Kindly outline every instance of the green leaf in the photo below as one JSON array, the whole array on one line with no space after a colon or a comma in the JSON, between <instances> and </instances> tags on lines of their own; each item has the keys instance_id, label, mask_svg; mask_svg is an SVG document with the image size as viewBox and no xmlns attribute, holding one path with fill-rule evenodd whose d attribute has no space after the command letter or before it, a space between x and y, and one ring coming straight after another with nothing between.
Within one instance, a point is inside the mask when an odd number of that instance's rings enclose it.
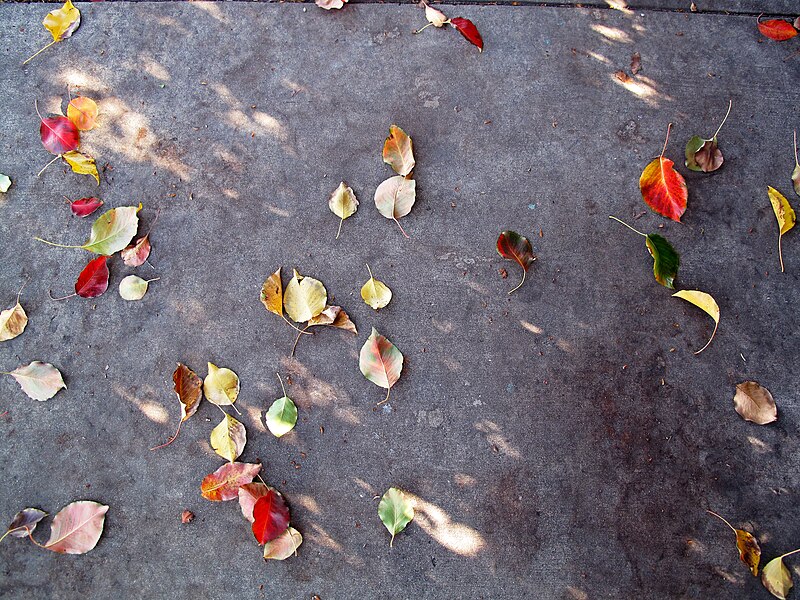
<instances>
[{"instance_id":1,"label":"green leaf","mask_svg":"<svg viewBox=\"0 0 800 600\"><path fill-rule=\"evenodd\" d=\"M402 490L392 487L383 496L378 507L378 514L381 520L391 535L390 547L392 547L394 538L396 534L404 530L408 523L412 521L414 517L414 512L413 505L410 499L406 496Z\"/></svg>"},{"instance_id":2,"label":"green leaf","mask_svg":"<svg viewBox=\"0 0 800 600\"><path fill-rule=\"evenodd\" d=\"M296 423L298 414L296 406L289 397L284 395L282 398L275 400L266 414L266 423L271 433L277 437L281 437L293 429Z\"/></svg>"},{"instance_id":3,"label":"green leaf","mask_svg":"<svg viewBox=\"0 0 800 600\"><path fill-rule=\"evenodd\" d=\"M762 570L762 582L764 586L772 595L781 600L785 600L793 585L791 574L783 562L783 555L772 560L765 565Z\"/></svg>"},{"instance_id":4,"label":"green leaf","mask_svg":"<svg viewBox=\"0 0 800 600\"><path fill-rule=\"evenodd\" d=\"M674 289L674 280L677 276L680 260L679 255L672 246L665 238L658 234L649 234L645 236L647 248L654 260L654 265L653 267L655 279L662 285L670 289Z\"/></svg>"},{"instance_id":5,"label":"green leaf","mask_svg":"<svg viewBox=\"0 0 800 600\"><path fill-rule=\"evenodd\" d=\"M65 245L51 242L38 238L34 238L49 245L67 248L80 248L99 255L109 256L126 248L136 234L138 227L138 213L142 207L141 202L137 207L129 206L112 209L100 216L93 224L89 240L82 246Z\"/></svg>"},{"instance_id":6,"label":"green leaf","mask_svg":"<svg viewBox=\"0 0 800 600\"><path fill-rule=\"evenodd\" d=\"M702 169L695 159L696 154L707 141L699 136L696 135L691 137L686 146L685 151L685 166L691 170L698 172L702 172Z\"/></svg>"}]
</instances>

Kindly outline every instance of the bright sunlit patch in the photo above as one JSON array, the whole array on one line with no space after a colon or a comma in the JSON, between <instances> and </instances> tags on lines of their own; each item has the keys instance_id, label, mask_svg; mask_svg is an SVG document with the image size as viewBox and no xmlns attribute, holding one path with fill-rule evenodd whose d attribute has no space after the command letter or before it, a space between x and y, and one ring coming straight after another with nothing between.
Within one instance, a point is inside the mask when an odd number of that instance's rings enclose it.
<instances>
[{"instance_id":1,"label":"bright sunlit patch","mask_svg":"<svg viewBox=\"0 0 800 600\"><path fill-rule=\"evenodd\" d=\"M587 52L588 56L604 64L611 64L611 61L609 59L602 55L592 51L588 51L590 52Z\"/></svg>"},{"instance_id":2,"label":"bright sunlit patch","mask_svg":"<svg viewBox=\"0 0 800 600\"><path fill-rule=\"evenodd\" d=\"M461 556L470 557L475 557L485 544L483 539L479 532L469 526L452 521L449 515L437 505L430 503L415 495L409 494L415 503L415 513L414 522L427 534L448 550Z\"/></svg>"},{"instance_id":3,"label":"bright sunlit patch","mask_svg":"<svg viewBox=\"0 0 800 600\"><path fill-rule=\"evenodd\" d=\"M617 28L614 28L598 24L594 24L590 26L592 30L601 35L608 40L620 43L628 44L632 43L632 40L628 34L622 30Z\"/></svg>"},{"instance_id":4,"label":"bright sunlit patch","mask_svg":"<svg viewBox=\"0 0 800 600\"><path fill-rule=\"evenodd\" d=\"M475 428L486 436L487 441L499 452L513 458L519 459L521 456L520 452L509 443L502 434L501 428L494 422L488 420L484 420L476 423Z\"/></svg>"},{"instance_id":5,"label":"bright sunlit patch","mask_svg":"<svg viewBox=\"0 0 800 600\"><path fill-rule=\"evenodd\" d=\"M620 80L614 73L608 74L614 83L622 87L652 107L659 107L659 100L672 101L671 97L658 91L655 86L655 83L649 78L639 75L634 78L629 78L625 81Z\"/></svg>"},{"instance_id":6,"label":"bright sunlit patch","mask_svg":"<svg viewBox=\"0 0 800 600\"><path fill-rule=\"evenodd\" d=\"M769 447L766 443L759 439L753 436L748 436L747 439L756 450L761 453L765 453L769 451Z\"/></svg>"},{"instance_id":7,"label":"bright sunlit patch","mask_svg":"<svg viewBox=\"0 0 800 600\"><path fill-rule=\"evenodd\" d=\"M539 327L531 323L521 319L520 323L523 328L528 331L535 334L539 335L543 333L543 330Z\"/></svg>"},{"instance_id":8,"label":"bright sunlit patch","mask_svg":"<svg viewBox=\"0 0 800 600\"><path fill-rule=\"evenodd\" d=\"M606 4L612 9L617 10L626 14L634 14L633 11L628 8L626 2L623 0L605 0Z\"/></svg>"},{"instance_id":9,"label":"bright sunlit patch","mask_svg":"<svg viewBox=\"0 0 800 600\"><path fill-rule=\"evenodd\" d=\"M320 509L315 499L309 495L301 494L297 494L292 497L293 503L297 504L303 507L305 510L314 514L320 514Z\"/></svg>"}]
</instances>

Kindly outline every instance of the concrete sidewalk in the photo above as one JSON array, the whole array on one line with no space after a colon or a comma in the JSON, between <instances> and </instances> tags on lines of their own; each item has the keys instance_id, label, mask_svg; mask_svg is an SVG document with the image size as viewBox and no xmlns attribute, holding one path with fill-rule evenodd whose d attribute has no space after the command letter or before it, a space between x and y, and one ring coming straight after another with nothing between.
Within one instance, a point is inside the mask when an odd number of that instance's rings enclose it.
<instances>
[{"instance_id":1,"label":"concrete sidewalk","mask_svg":"<svg viewBox=\"0 0 800 600\"><path fill-rule=\"evenodd\" d=\"M777 228L765 189L772 184L798 206L790 187L792 129L800 126L800 59L797 39L778 44L759 36L753 16L574 8L454 6L444 12L473 19L486 41L482 55L453 30L410 33L426 23L415 6L359 4L331 14L308 4L82 3L83 23L73 37L20 66L50 36L39 25L49 6L0 4L0 88L6 90L0 121L0 168L15 184L0 200L0 304L10 307L21 284L30 322L22 337L0 344L0 371L41 359L57 365L70 387L44 404L29 400L9 377L0 379L3 480L0 518L32 505L53 513L71 501L87 497L110 505L103 537L92 553L77 557L54 555L16 538L0 543L0 597L11 599L203 598L360 599L730 599L771 597L738 561L732 533L704 512L708 507L757 532L766 559L800 546L797 307L800 241L794 230L783 239L785 274L778 267ZM236 503L209 503L199 495L200 480L222 464L207 442L220 413L206 402L167 449L147 450L170 436L180 414L170 378L178 360L204 376L207 361L234 369L243 381L239 405L249 438L242 461L264 461L263 477L284 492L305 541L295 559L265 563ZM138 304L122 301L115 288L131 270L114 257L110 291L95 300L50 301L46 293L69 294L88 253L43 246L32 237L81 244L93 221L73 219L62 197L98 194L109 207L144 203L142 232L153 222L151 263L137 273L161 278ZM359 336L328 329L300 342L296 361L287 360L294 333L259 303L260 284L280 265L321 279L358 326ZM52 167L36 178L49 156L40 144L34 103L56 112L68 85L99 101L103 119L82 146L107 167L99 191L90 178ZM379 153L392 122L415 139L417 204L403 221L409 240L374 209L374 188L392 173ZM709 291L721 306L720 330L708 350L694 357L711 333L712 321L653 281L652 263L641 239L608 219L612 214L667 237L682 255L678 287ZM691 195L682 225L648 212L637 187L642 168L661 150L668 122L675 123L667 153L686 177ZM373 409L383 393L358 371L357 354L373 325L405 354L406 366L387 406ZM417 518L390 547L373 498L395 484L421 497ZM744 421L732 409L734 385L749 378L769 387L779 404L779 422L762 428ZM690 174L681 164L687 138L714 132L731 98L734 109L719 138L726 164L713 175ZM281 393L274 373L290 376L300 416L296 430L278 441L259 417ZM529 236L539 257L520 291L508 296L520 273L493 250L503 228ZM337 221L326 200L342 179L353 187L362 205L335 241ZM359 299L367 264L395 293L390 305L376 314ZM641 54L642 72L625 84L613 73L628 70L633 52ZM198 515L188 526L179 521L184 508Z\"/></svg>"}]
</instances>

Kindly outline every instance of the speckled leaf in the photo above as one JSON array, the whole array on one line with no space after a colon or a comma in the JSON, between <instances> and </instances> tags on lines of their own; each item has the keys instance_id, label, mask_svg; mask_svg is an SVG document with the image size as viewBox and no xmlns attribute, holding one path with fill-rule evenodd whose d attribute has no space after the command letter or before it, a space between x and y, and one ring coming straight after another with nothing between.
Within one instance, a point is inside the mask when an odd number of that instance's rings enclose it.
<instances>
[{"instance_id":1,"label":"speckled leaf","mask_svg":"<svg viewBox=\"0 0 800 600\"><path fill-rule=\"evenodd\" d=\"M70 554L83 554L93 549L96 545L103 531L105 516L109 507L96 502L83 500L71 503L62 509L53 519L50 538L44 547L55 552Z\"/></svg>"},{"instance_id":2,"label":"speckled leaf","mask_svg":"<svg viewBox=\"0 0 800 600\"><path fill-rule=\"evenodd\" d=\"M783 555L770 561L763 567L761 579L764 586L773 596L781 600L786 600L788 594L793 586L791 573L785 565L783 561Z\"/></svg>"},{"instance_id":3,"label":"speckled leaf","mask_svg":"<svg viewBox=\"0 0 800 600\"><path fill-rule=\"evenodd\" d=\"M736 539L736 544L739 551L740 560L746 565L755 577L758 573L758 566L760 561L761 551L758 542L754 536L745 530L735 528L722 516L712 511L708 510L707 512L720 520L724 523L735 533Z\"/></svg>"},{"instance_id":4,"label":"speckled leaf","mask_svg":"<svg viewBox=\"0 0 800 600\"><path fill-rule=\"evenodd\" d=\"M744 419L760 425L764 425L773 422L777 420L777 407L772 395L768 390L757 383L753 381L747 381L737 385L735 395L733 400L736 412Z\"/></svg>"},{"instance_id":5,"label":"speckled leaf","mask_svg":"<svg viewBox=\"0 0 800 600\"><path fill-rule=\"evenodd\" d=\"M74 173L92 175L95 179L98 186L100 183L99 175L94 158L86 154L76 151L72 151L63 154L62 157L70 166Z\"/></svg>"},{"instance_id":6,"label":"speckled leaf","mask_svg":"<svg viewBox=\"0 0 800 600\"><path fill-rule=\"evenodd\" d=\"M35 508L26 508L16 514L3 537L7 535L18 538L28 537L36 528L38 522L48 515L47 513Z\"/></svg>"},{"instance_id":7,"label":"speckled leaf","mask_svg":"<svg viewBox=\"0 0 800 600\"><path fill-rule=\"evenodd\" d=\"M394 124L390 126L390 133L385 141L382 154L384 162L390 165L394 170L398 174L405 177L411 173L415 165L415 160L413 154L413 143L411 138L399 127Z\"/></svg>"},{"instance_id":8,"label":"speckled leaf","mask_svg":"<svg viewBox=\"0 0 800 600\"><path fill-rule=\"evenodd\" d=\"M386 338L378 333L374 326L370 335L360 350L359 366L362 373L368 380L381 387L387 389L387 396L382 402L388 400L390 391L393 385L398 381L402 371L404 358L401 352Z\"/></svg>"},{"instance_id":9,"label":"speckled leaf","mask_svg":"<svg viewBox=\"0 0 800 600\"><path fill-rule=\"evenodd\" d=\"M231 416L226 414L222 420L212 431L210 437L210 444L216 453L227 460L232 463L240 456L244 449L247 440L245 426L240 422Z\"/></svg>"},{"instance_id":10,"label":"speckled leaf","mask_svg":"<svg viewBox=\"0 0 800 600\"><path fill-rule=\"evenodd\" d=\"M31 398L38 401L45 401L51 398L61 389L66 389L61 373L51 364L38 361L34 361L29 364L18 368L11 372L3 373L12 376L18 383L24 392Z\"/></svg>"},{"instance_id":11,"label":"speckled leaf","mask_svg":"<svg viewBox=\"0 0 800 600\"><path fill-rule=\"evenodd\" d=\"M401 532L414 519L414 510L412 501L406 495L402 490L392 487L383 496L378 507L378 513L379 517L391 535L390 546L393 547L393 541L397 533Z\"/></svg>"},{"instance_id":12,"label":"speckled leaf","mask_svg":"<svg viewBox=\"0 0 800 600\"><path fill-rule=\"evenodd\" d=\"M252 481L261 469L261 464L240 463L234 462L225 464L215 471L204 478L201 487L201 493L204 498L213 501L226 501L237 499L239 487Z\"/></svg>"},{"instance_id":13,"label":"speckled leaf","mask_svg":"<svg viewBox=\"0 0 800 600\"><path fill-rule=\"evenodd\" d=\"M24 330L28 322L28 317L22 306L18 300L14 307L4 310L0 314L0 342L13 339L20 335Z\"/></svg>"},{"instance_id":14,"label":"speckled leaf","mask_svg":"<svg viewBox=\"0 0 800 600\"><path fill-rule=\"evenodd\" d=\"M693 354L698 354L706 349L713 339L718 327L720 315L719 307L713 297L705 292L693 290L682 290L672 295L691 303L705 311L715 321L715 326L711 336L705 346Z\"/></svg>"},{"instance_id":15,"label":"speckled leaf","mask_svg":"<svg viewBox=\"0 0 800 600\"><path fill-rule=\"evenodd\" d=\"M302 536L297 530L292 527L288 527L281 535L264 545L264 560L284 560L296 554L296 552L303 540Z\"/></svg>"},{"instance_id":16,"label":"speckled leaf","mask_svg":"<svg viewBox=\"0 0 800 600\"><path fill-rule=\"evenodd\" d=\"M184 364L179 363L173 374L174 390L181 405L181 421L185 421L194 414L196 413L202 399L202 381L198 375Z\"/></svg>"},{"instance_id":17,"label":"speckled leaf","mask_svg":"<svg viewBox=\"0 0 800 600\"><path fill-rule=\"evenodd\" d=\"M687 144L685 151L685 163L686 167L694 171L701 172L712 172L720 168L724 162L724 158L718 146L717 138L708 139L704 139L698 136L693 136Z\"/></svg>"},{"instance_id":18,"label":"speckled leaf","mask_svg":"<svg viewBox=\"0 0 800 600\"><path fill-rule=\"evenodd\" d=\"M235 372L227 368L218 368L215 364L208 362L208 374L204 380L203 391L207 400L217 405L233 405L238 397L240 386L240 382L238 377Z\"/></svg>"}]
</instances>

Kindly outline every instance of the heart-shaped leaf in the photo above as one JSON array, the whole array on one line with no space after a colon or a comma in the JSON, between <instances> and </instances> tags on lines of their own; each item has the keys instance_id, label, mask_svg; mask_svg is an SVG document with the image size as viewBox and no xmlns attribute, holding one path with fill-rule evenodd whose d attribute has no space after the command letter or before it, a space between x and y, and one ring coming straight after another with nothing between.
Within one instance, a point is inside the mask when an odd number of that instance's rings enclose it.
<instances>
[{"instance_id":1,"label":"heart-shaped leaf","mask_svg":"<svg viewBox=\"0 0 800 600\"><path fill-rule=\"evenodd\" d=\"M83 96L79 96L70 100L67 109L67 116L75 125L81 131L88 131L94 128L96 122L98 111L98 107L94 100Z\"/></svg>"},{"instance_id":2,"label":"heart-shaped leaf","mask_svg":"<svg viewBox=\"0 0 800 600\"><path fill-rule=\"evenodd\" d=\"M109 281L109 272L106 256L99 256L89 262L79 275L75 285L75 293L79 296L85 298L94 298L100 296L107 290Z\"/></svg>"},{"instance_id":3,"label":"heart-shaped leaf","mask_svg":"<svg viewBox=\"0 0 800 600\"><path fill-rule=\"evenodd\" d=\"M136 267L140 266L145 263L148 258L151 251L151 245L149 239L149 233L136 241L135 243L128 246L120 252L123 259L123 261L127 266Z\"/></svg>"},{"instance_id":4,"label":"heart-shaped leaf","mask_svg":"<svg viewBox=\"0 0 800 600\"><path fill-rule=\"evenodd\" d=\"M776 404L770 392L765 388L753 381L747 381L737 385L735 395L733 400L736 412L744 419L760 425L764 425L773 422L777 420L777 409Z\"/></svg>"},{"instance_id":5,"label":"heart-shaped leaf","mask_svg":"<svg viewBox=\"0 0 800 600\"><path fill-rule=\"evenodd\" d=\"M289 527L282 534L273 540L264 544L264 560L284 560L296 554L297 550L302 543L303 539L301 534L295 528Z\"/></svg>"},{"instance_id":6,"label":"heart-shaped leaf","mask_svg":"<svg viewBox=\"0 0 800 600\"><path fill-rule=\"evenodd\" d=\"M70 207L73 215L83 218L89 216L101 207L105 203L101 200L94 197L86 197L71 202Z\"/></svg>"},{"instance_id":7,"label":"heart-shaped leaf","mask_svg":"<svg viewBox=\"0 0 800 600\"><path fill-rule=\"evenodd\" d=\"M381 183L376 190L374 198L375 204L379 212L385 217L394 221L398 226L405 237L409 237L403 229L398 220L410 213L415 202L416 194L416 182L398 175L389 178Z\"/></svg>"},{"instance_id":8,"label":"heart-shaped leaf","mask_svg":"<svg viewBox=\"0 0 800 600\"><path fill-rule=\"evenodd\" d=\"M293 277L288 284L284 293L284 305L287 315L296 322L306 322L318 315L325 309L327 298L327 292L324 286L319 280L309 277L302 277L295 271Z\"/></svg>"},{"instance_id":9,"label":"heart-shaped leaf","mask_svg":"<svg viewBox=\"0 0 800 600\"><path fill-rule=\"evenodd\" d=\"M688 197L688 190L684 178L673 168L674 162L664 157L671 127L670 123L661 155L649 163L642 173L640 179L639 184L643 199L648 206L657 213L678 222L686 209Z\"/></svg>"},{"instance_id":10,"label":"heart-shaped leaf","mask_svg":"<svg viewBox=\"0 0 800 600\"><path fill-rule=\"evenodd\" d=\"M13 339L20 335L24 330L28 322L28 317L18 299L14 307L4 310L0 314L0 342Z\"/></svg>"},{"instance_id":11,"label":"heart-shaped leaf","mask_svg":"<svg viewBox=\"0 0 800 600\"><path fill-rule=\"evenodd\" d=\"M361 287L361 296L365 303L375 310L382 308L388 305L392 297L392 293L389 287L374 278L369 265L366 265L370 275L370 279Z\"/></svg>"},{"instance_id":12,"label":"heart-shaped leaf","mask_svg":"<svg viewBox=\"0 0 800 600\"><path fill-rule=\"evenodd\" d=\"M778 245L781 270L784 273L784 266L782 258L782 236L794 227L796 220L796 215L794 210L791 206L788 201L779 191L768 185L768 195L777 221L779 226L779 241Z\"/></svg>"},{"instance_id":13,"label":"heart-shaped leaf","mask_svg":"<svg viewBox=\"0 0 800 600\"><path fill-rule=\"evenodd\" d=\"M16 514L9 526L6 532L0 539L8 535L18 538L28 537L36 528L38 522L48 515L47 513L35 508L26 508Z\"/></svg>"},{"instance_id":14,"label":"heart-shaped leaf","mask_svg":"<svg viewBox=\"0 0 800 600\"><path fill-rule=\"evenodd\" d=\"M62 509L53 519L50 538L44 547L55 552L70 554L83 554L93 549L96 545L102 533L106 514L109 507L96 502L83 500L71 503Z\"/></svg>"},{"instance_id":15,"label":"heart-shaped leaf","mask_svg":"<svg viewBox=\"0 0 800 600\"><path fill-rule=\"evenodd\" d=\"M240 382L238 377L235 372L227 368L219 368L212 363L208 362L208 373L204 381L203 389L206 399L212 403L219 406L224 405L233 405L237 399L240 389Z\"/></svg>"},{"instance_id":16,"label":"heart-shaped leaf","mask_svg":"<svg viewBox=\"0 0 800 600\"><path fill-rule=\"evenodd\" d=\"M368 380L381 387L387 389L387 394L385 399L378 404L382 404L388 400L390 391L393 385L398 381L402 371L404 358L401 352L386 338L378 333L374 326L370 335L360 351L359 366L362 373Z\"/></svg>"},{"instance_id":17,"label":"heart-shaped leaf","mask_svg":"<svg viewBox=\"0 0 800 600\"><path fill-rule=\"evenodd\" d=\"M402 490L392 487L383 496L378 507L378 513L379 517L391 535L390 546L393 547L393 541L397 533L401 532L414 519L414 510L412 501L406 495Z\"/></svg>"},{"instance_id":18,"label":"heart-shaped leaf","mask_svg":"<svg viewBox=\"0 0 800 600\"><path fill-rule=\"evenodd\" d=\"M476 26L468 19L460 17L457 17L450 19L450 23L461 33L463 37L478 48L482 53L483 47L483 40Z\"/></svg>"},{"instance_id":19,"label":"heart-shaped leaf","mask_svg":"<svg viewBox=\"0 0 800 600\"><path fill-rule=\"evenodd\" d=\"M51 364L38 361L34 361L29 364L18 368L11 372L0 373L12 376L18 383L24 392L31 398L38 401L45 401L51 398L61 389L66 389L61 373Z\"/></svg>"},{"instance_id":20,"label":"heart-shaped leaf","mask_svg":"<svg viewBox=\"0 0 800 600\"><path fill-rule=\"evenodd\" d=\"M394 124L390 126L390 133L385 141L382 154L384 162L388 164L393 168L395 172L404 177L409 175L412 171L415 165L415 160L413 154L413 146L412 139L399 127Z\"/></svg>"},{"instance_id":21,"label":"heart-shaped leaf","mask_svg":"<svg viewBox=\"0 0 800 600\"><path fill-rule=\"evenodd\" d=\"M773 596L781 600L786 600L788 594L793 586L791 573L785 565L783 561L783 555L770 561L763 567L761 579L764 586Z\"/></svg>"},{"instance_id":22,"label":"heart-shaped leaf","mask_svg":"<svg viewBox=\"0 0 800 600\"><path fill-rule=\"evenodd\" d=\"M53 117L41 118L40 133L42 143L46 150L52 154L61 155L76 150L80 143L80 136L77 127L67 118L63 116L51 116Z\"/></svg>"},{"instance_id":23,"label":"heart-shaped leaf","mask_svg":"<svg viewBox=\"0 0 800 600\"><path fill-rule=\"evenodd\" d=\"M343 220L353 215L357 210L359 204L353 191L345 182L341 182L337 188L332 194L329 200L329 207L332 212L340 218L340 222L336 237L338 240L341 231Z\"/></svg>"},{"instance_id":24,"label":"heart-shaped leaf","mask_svg":"<svg viewBox=\"0 0 800 600\"><path fill-rule=\"evenodd\" d=\"M523 270L523 274L522 279L518 285L507 293L510 294L517 290L524 283L527 271L536 258L533 253L531 245L527 238L513 231L508 230L500 233L497 242L497 250L501 257L506 259L515 261Z\"/></svg>"},{"instance_id":25,"label":"heart-shaped leaf","mask_svg":"<svg viewBox=\"0 0 800 600\"><path fill-rule=\"evenodd\" d=\"M792 38L798 34L798 32L789 21L778 19L772 19L762 22L758 20L758 30L765 36L776 41L784 41Z\"/></svg>"},{"instance_id":26,"label":"heart-shaped leaf","mask_svg":"<svg viewBox=\"0 0 800 600\"><path fill-rule=\"evenodd\" d=\"M161 278L155 278L150 280L146 280L134 275L128 275L120 282L119 289L119 293L122 298L127 301L137 301L143 298L148 290L149 282L157 281Z\"/></svg>"},{"instance_id":27,"label":"heart-shaped leaf","mask_svg":"<svg viewBox=\"0 0 800 600\"><path fill-rule=\"evenodd\" d=\"M284 501L282 495L273 489L269 489L265 494L257 499L253 508L253 517L252 530L256 539L261 545L278 538L288 528L290 517L289 510Z\"/></svg>"},{"instance_id":28,"label":"heart-shaped leaf","mask_svg":"<svg viewBox=\"0 0 800 600\"><path fill-rule=\"evenodd\" d=\"M246 444L246 430L243 424L231 416L226 414L222 421L212 430L210 437L210 444L216 453L227 460L232 463L240 456L243 451Z\"/></svg>"},{"instance_id":29,"label":"heart-shaped leaf","mask_svg":"<svg viewBox=\"0 0 800 600\"><path fill-rule=\"evenodd\" d=\"M720 316L720 312L719 307L713 297L705 292L693 290L682 290L672 295L691 303L705 311L715 321L715 326L711 336L705 346L693 354L699 354L709 346L717 330Z\"/></svg>"},{"instance_id":30,"label":"heart-shaped leaf","mask_svg":"<svg viewBox=\"0 0 800 600\"><path fill-rule=\"evenodd\" d=\"M251 482L261 469L261 464L240 463L234 462L225 464L215 471L204 478L201 484L201 493L203 497L211 501L228 501L238 498L238 491L240 486Z\"/></svg>"}]
</instances>

